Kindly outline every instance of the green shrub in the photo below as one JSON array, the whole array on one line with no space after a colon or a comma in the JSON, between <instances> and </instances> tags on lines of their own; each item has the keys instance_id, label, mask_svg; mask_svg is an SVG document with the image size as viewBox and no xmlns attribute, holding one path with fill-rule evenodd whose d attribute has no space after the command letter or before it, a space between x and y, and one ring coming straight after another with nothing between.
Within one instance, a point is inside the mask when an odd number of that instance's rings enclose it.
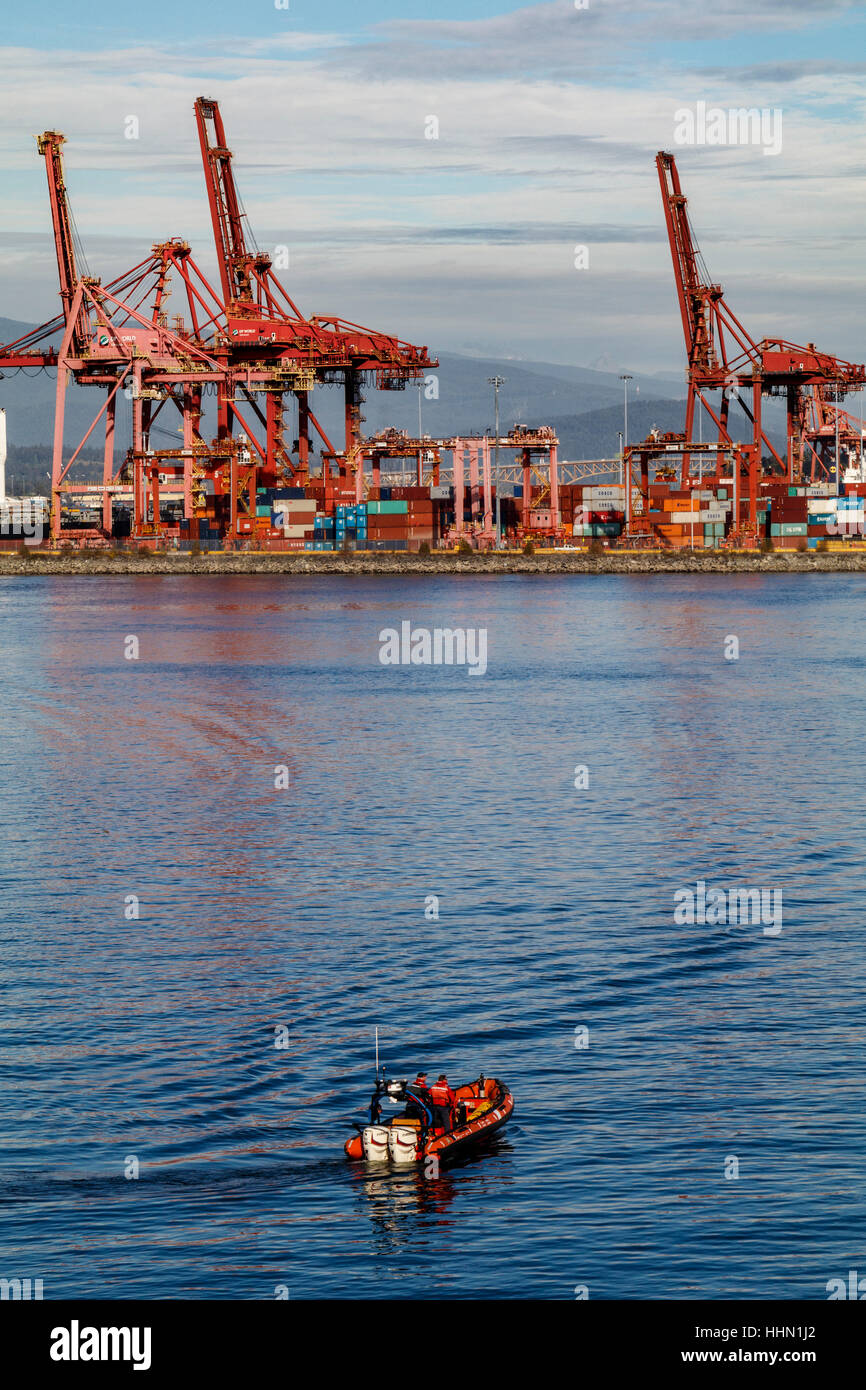
<instances>
[{"instance_id":1,"label":"green shrub","mask_svg":"<svg viewBox=\"0 0 866 1390\"><path fill-rule=\"evenodd\" d=\"M527 555L531 555L535 553L535 545L531 538L527 538L524 543L523 548L523 554Z\"/></svg>"}]
</instances>

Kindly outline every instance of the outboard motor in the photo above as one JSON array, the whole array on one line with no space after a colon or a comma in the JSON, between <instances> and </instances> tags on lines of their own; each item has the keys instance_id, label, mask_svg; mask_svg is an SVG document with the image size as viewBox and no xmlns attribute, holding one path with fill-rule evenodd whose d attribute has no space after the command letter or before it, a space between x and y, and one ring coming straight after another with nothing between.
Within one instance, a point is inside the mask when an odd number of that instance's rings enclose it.
<instances>
[{"instance_id":1,"label":"outboard motor","mask_svg":"<svg viewBox=\"0 0 866 1390\"><path fill-rule=\"evenodd\" d=\"M389 1129L379 1125L368 1125L362 1131L361 1135L365 1160L369 1162L387 1162L389 1158Z\"/></svg>"},{"instance_id":2,"label":"outboard motor","mask_svg":"<svg viewBox=\"0 0 866 1390\"><path fill-rule=\"evenodd\" d=\"M390 1158L396 1164L408 1164L416 1162L418 1158L419 1130L411 1126L395 1123L388 1129Z\"/></svg>"},{"instance_id":3,"label":"outboard motor","mask_svg":"<svg viewBox=\"0 0 866 1390\"><path fill-rule=\"evenodd\" d=\"M371 1123L361 1131L364 1159L369 1162L386 1162L391 1158L402 1162L412 1161L402 1156L409 1146L405 1139L396 1147L392 1140L392 1126L380 1123L382 1116L382 1098L392 1106L401 1105L405 1099L406 1079L386 1079L383 1071L382 1077L377 1079L376 1089L371 1104ZM415 1131L407 1127L406 1134L410 1136L414 1147L416 1140ZM401 1158L395 1158L395 1152L399 1152Z\"/></svg>"}]
</instances>

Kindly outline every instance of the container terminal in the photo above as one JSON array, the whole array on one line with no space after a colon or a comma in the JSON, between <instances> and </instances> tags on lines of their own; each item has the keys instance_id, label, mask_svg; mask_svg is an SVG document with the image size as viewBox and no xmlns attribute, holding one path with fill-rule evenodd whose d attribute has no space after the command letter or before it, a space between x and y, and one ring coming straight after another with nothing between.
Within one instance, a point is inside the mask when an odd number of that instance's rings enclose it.
<instances>
[{"instance_id":1,"label":"container terminal","mask_svg":"<svg viewBox=\"0 0 866 1390\"><path fill-rule=\"evenodd\" d=\"M59 132L46 130L36 141L46 171L62 308L59 316L0 349L0 373L55 369L57 377L50 498L8 499L0 461L0 549L15 546L25 506L44 523L46 547L110 548L127 541L145 549L320 551L423 551L506 547L666 549L811 549L857 545L866 530L866 426L842 407L845 397L866 385L866 367L780 338L751 338L706 269L693 231L674 156L661 151L655 158L687 358L685 429L624 443L618 458L567 462L558 460L558 440L551 426L516 424L490 434L433 439L390 429L367 438L362 433L364 392L403 390L439 365L425 348L333 316L304 317L275 274L272 257L247 245L246 224L218 102L201 97L194 110L220 283L210 283L179 236L155 243L146 259L109 283L80 272ZM99 387L91 423L75 449L64 439L66 385ZM332 442L314 411L315 388L341 387L344 427L339 445ZM770 397L785 400L785 446L777 449L763 424L763 404ZM86 446L98 440L103 460L101 481L74 482L72 471ZM119 392L131 401L132 446L118 449L115 433ZM160 417L179 424L179 447L161 449L151 436ZM714 423L714 440L693 439L697 412ZM184 309L168 318L170 296Z\"/></svg>"}]
</instances>

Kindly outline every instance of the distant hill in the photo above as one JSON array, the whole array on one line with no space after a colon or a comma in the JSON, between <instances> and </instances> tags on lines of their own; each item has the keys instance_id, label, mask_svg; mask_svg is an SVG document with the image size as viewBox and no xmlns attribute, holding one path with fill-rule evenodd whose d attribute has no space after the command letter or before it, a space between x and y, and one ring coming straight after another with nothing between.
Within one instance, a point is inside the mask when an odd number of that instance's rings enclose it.
<instances>
[{"instance_id":1,"label":"distant hill","mask_svg":"<svg viewBox=\"0 0 866 1390\"><path fill-rule=\"evenodd\" d=\"M619 446L619 433L623 428L622 405L572 415L550 418L546 423L553 425L560 440L559 457L564 460L610 458L617 453ZM661 431L683 432L685 420L685 401L660 398L631 402L629 406L629 439L632 444L646 438L655 426ZM777 450L784 456L785 434L785 409L779 402L769 401L764 404L763 420L766 431ZM716 436L707 424L703 437L708 440ZM732 426L736 417L732 413Z\"/></svg>"},{"instance_id":2,"label":"distant hill","mask_svg":"<svg viewBox=\"0 0 866 1390\"><path fill-rule=\"evenodd\" d=\"M574 367L509 360L472 358L442 351L437 354L440 364L434 373L438 380L438 400L429 400L422 394L422 431L436 437L494 429L494 390L488 379L497 374L505 379L500 389L500 424L503 429L517 422L538 424L551 423L553 419L618 406L622 416L623 385L616 374ZM412 385L397 393L370 393L363 409L366 433L373 433L390 424L416 434L418 427L418 386ZM630 406L644 395L677 397L685 394L680 383L662 381L636 373L629 385ZM318 394L323 418L331 418L326 391Z\"/></svg>"},{"instance_id":3,"label":"distant hill","mask_svg":"<svg viewBox=\"0 0 866 1390\"><path fill-rule=\"evenodd\" d=\"M619 405L577 414L552 418L548 421L555 429L560 441L558 456L564 460L575 460L615 457L619 448L619 435L623 428L623 407ZM655 426L661 431L682 431L684 422L684 401L663 399L642 400L629 406L629 435L631 442L645 438Z\"/></svg>"},{"instance_id":4,"label":"distant hill","mask_svg":"<svg viewBox=\"0 0 866 1390\"><path fill-rule=\"evenodd\" d=\"M436 437L494 429L494 391L487 378L496 375L506 378L500 389L500 419L503 429L515 423L548 423L553 419L622 405L623 387L616 374L560 365L473 358L442 352L435 370L437 397L429 400L425 389L421 396L422 431ZM0 383L0 404L6 409L9 445L48 444L52 441L56 383L53 372L8 372ZM391 426L417 433L419 392L412 383L404 391L391 392L368 391L362 410L366 434ZM65 434L68 444L76 445L105 398L99 391L70 385L67 392ZM341 438L343 407L340 387L319 387L312 393L312 407L336 445ZM657 380L637 373L629 384L630 404L636 404L644 395L677 397L684 394L680 383ZM122 448L129 443L130 409L125 399L118 402L117 440ZM30 330L31 325L0 318L0 342L11 342ZM168 416L161 423L161 438L171 437L178 424Z\"/></svg>"},{"instance_id":5,"label":"distant hill","mask_svg":"<svg viewBox=\"0 0 866 1390\"><path fill-rule=\"evenodd\" d=\"M515 423L554 425L560 438L561 459L611 457L617 453L619 432L623 427L623 385L618 373L549 363L469 357L442 351L435 372L438 397L429 400L424 386L421 395L421 432L437 437L494 430L494 390L488 379L497 374L505 379L500 389L500 422L503 432ZM0 406L6 407L9 460L7 471L35 487L49 466L55 404L54 372L8 372L0 382ZM632 441L645 437L653 425L664 431L683 429L685 388L682 381L635 372L629 383L629 436ZM417 385L411 384L402 392L369 392L362 408L366 435L393 426L417 434L419 397ZM65 437L68 446L76 446L105 399L101 390L70 385L67 391ZM311 406L337 448L342 443L343 401L340 387L317 387L311 395ZM152 438L170 448L179 446L180 415L161 416ZM118 400L117 447L125 450L131 438L131 405L123 396ZM33 326L0 317L0 342L15 341ZM783 430L778 412L767 402L767 419L775 435ZM85 448L91 459L99 459L99 426ZM95 476L93 463L76 470L76 476ZM206 400L204 434L214 432Z\"/></svg>"},{"instance_id":6,"label":"distant hill","mask_svg":"<svg viewBox=\"0 0 866 1390\"><path fill-rule=\"evenodd\" d=\"M0 372L0 407L5 408L10 462L13 457L13 449L35 445L51 446L53 434L56 392L56 375L54 371L28 369ZM75 448L92 421L93 417L105 400L105 392L92 388L79 388L73 384L67 390L64 434L67 443ZM15 341L36 326L0 317L0 343L5 344ZM95 430L88 444L98 451L101 441ZM59 349L63 334L58 331L51 344ZM50 451L45 465L50 464Z\"/></svg>"}]
</instances>

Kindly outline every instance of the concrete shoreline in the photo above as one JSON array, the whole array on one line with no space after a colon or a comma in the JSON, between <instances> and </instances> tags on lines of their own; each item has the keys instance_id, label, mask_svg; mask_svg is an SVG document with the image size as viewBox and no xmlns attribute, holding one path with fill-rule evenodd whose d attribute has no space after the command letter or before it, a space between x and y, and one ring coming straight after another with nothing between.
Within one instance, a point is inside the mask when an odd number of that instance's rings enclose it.
<instances>
[{"instance_id":1,"label":"concrete shoreline","mask_svg":"<svg viewBox=\"0 0 866 1390\"><path fill-rule=\"evenodd\" d=\"M483 576L530 574L638 575L645 574L769 574L866 572L866 549L853 552L776 552L764 555L757 552L610 552L595 558L583 553L432 555L428 557L403 553L360 554L243 552L194 556L183 551L147 556L119 554L114 559L102 553L77 553L70 556L34 551L25 559L17 553L0 553L0 576L185 575L410 575L427 576L450 575Z\"/></svg>"}]
</instances>

